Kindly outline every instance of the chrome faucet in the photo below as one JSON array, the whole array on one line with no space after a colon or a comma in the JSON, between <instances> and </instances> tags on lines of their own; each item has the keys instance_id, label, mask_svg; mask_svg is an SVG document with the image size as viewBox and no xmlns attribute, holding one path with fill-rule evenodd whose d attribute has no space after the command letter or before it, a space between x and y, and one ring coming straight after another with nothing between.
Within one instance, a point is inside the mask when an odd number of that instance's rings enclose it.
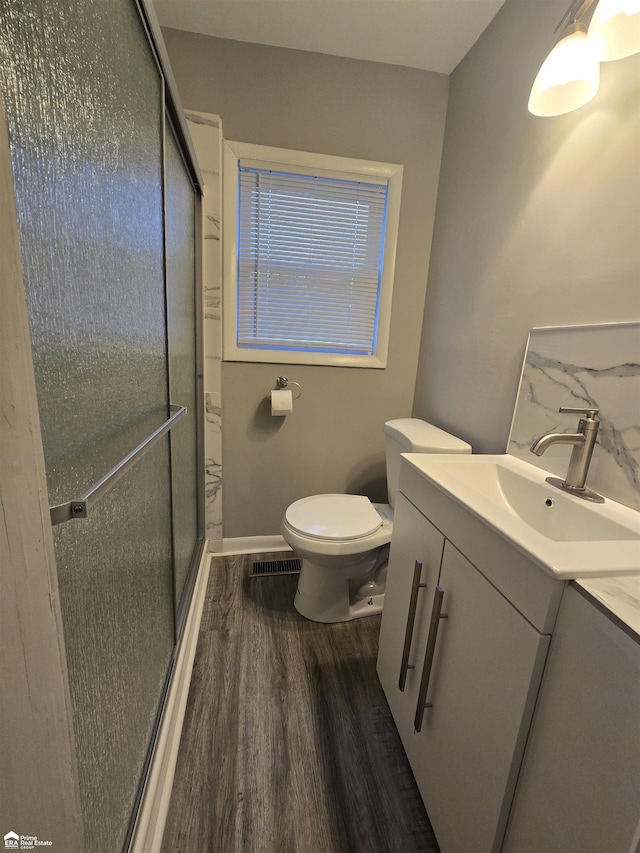
<instances>
[{"instance_id":1,"label":"chrome faucet","mask_svg":"<svg viewBox=\"0 0 640 853\"><path fill-rule=\"evenodd\" d=\"M540 457L552 444L572 444L573 448L566 477L560 484L565 490L582 497L597 497L589 490L584 487L593 451L600 422L596 419L599 408L584 408L560 407L558 412L580 414L585 416L579 420L577 433L549 433L542 436L533 442L530 451Z\"/></svg>"}]
</instances>

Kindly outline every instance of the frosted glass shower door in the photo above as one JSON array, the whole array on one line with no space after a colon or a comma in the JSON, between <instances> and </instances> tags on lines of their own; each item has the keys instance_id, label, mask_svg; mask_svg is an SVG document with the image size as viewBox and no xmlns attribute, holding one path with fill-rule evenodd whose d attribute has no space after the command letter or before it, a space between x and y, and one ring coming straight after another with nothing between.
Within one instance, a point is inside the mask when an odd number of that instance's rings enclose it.
<instances>
[{"instance_id":1,"label":"frosted glass shower door","mask_svg":"<svg viewBox=\"0 0 640 853\"><path fill-rule=\"evenodd\" d=\"M167 419L170 402L166 304L163 202L164 154L164 85L135 2L123 0L0 0L0 82L5 98L50 506L71 500L93 484ZM53 527L73 715L86 853L115 853L125 846L172 661L175 638L170 438L165 435L92 510L89 517ZM186 537L195 537L193 524L184 521L186 531L175 554L186 552Z\"/></svg>"}]
</instances>

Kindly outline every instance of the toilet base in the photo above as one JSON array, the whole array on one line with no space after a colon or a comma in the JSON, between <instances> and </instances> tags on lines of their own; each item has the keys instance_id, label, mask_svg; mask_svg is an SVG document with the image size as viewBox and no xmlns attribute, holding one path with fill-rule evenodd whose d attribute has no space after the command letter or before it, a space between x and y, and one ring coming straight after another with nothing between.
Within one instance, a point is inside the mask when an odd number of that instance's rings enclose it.
<instances>
[{"instance_id":1,"label":"toilet base","mask_svg":"<svg viewBox=\"0 0 640 853\"><path fill-rule=\"evenodd\" d=\"M300 601L300 595L297 591L294 601L294 606L298 613L311 621L327 624L352 620L381 613L383 609L384 599L384 593L360 600L343 608L337 609L334 601L332 611L320 611L315 607L307 608L304 598Z\"/></svg>"},{"instance_id":2,"label":"toilet base","mask_svg":"<svg viewBox=\"0 0 640 853\"><path fill-rule=\"evenodd\" d=\"M294 599L294 607L301 615L310 620L322 623L333 623L347 621L377 614L382 611L384 600L384 581L386 577L386 558L381 565L380 553L373 552L357 566L352 565L340 567L321 565L303 558L298 585Z\"/></svg>"}]
</instances>

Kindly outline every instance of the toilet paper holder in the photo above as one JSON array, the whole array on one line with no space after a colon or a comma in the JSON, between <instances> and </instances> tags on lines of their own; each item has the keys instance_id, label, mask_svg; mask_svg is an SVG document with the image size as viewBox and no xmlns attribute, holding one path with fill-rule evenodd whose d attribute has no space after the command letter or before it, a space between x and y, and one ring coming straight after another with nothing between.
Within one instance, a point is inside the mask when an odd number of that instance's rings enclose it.
<instances>
[{"instance_id":1,"label":"toilet paper holder","mask_svg":"<svg viewBox=\"0 0 640 853\"><path fill-rule=\"evenodd\" d=\"M290 380L285 376L278 376L276 382L276 389L285 389L291 386L296 386L298 390L297 396L293 396L293 400L299 399L302 395L302 390L299 382Z\"/></svg>"}]
</instances>

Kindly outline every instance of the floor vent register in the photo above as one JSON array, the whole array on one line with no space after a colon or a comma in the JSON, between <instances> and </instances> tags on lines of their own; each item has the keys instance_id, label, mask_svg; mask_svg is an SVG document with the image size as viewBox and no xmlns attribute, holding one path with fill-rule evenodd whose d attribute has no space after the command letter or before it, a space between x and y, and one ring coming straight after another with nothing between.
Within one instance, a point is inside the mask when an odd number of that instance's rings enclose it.
<instances>
[{"instance_id":1,"label":"floor vent register","mask_svg":"<svg viewBox=\"0 0 640 853\"><path fill-rule=\"evenodd\" d=\"M301 568L301 562L299 558L290 558L286 559L264 560L254 561L251 567L250 576L264 576L299 573Z\"/></svg>"}]
</instances>

